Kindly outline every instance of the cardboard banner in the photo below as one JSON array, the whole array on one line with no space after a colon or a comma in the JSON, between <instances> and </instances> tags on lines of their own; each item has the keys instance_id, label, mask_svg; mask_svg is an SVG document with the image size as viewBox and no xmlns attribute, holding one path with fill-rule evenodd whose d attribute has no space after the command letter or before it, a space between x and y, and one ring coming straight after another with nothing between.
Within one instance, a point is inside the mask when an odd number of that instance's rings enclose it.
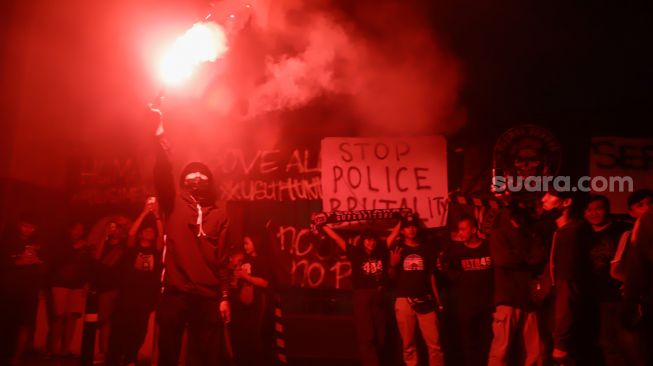
<instances>
[{"instance_id":1,"label":"cardboard banner","mask_svg":"<svg viewBox=\"0 0 653 366\"><path fill-rule=\"evenodd\" d=\"M445 225L447 212L447 173L446 140L441 136L429 136L425 137L393 138L326 138L322 140L321 149L323 201L323 211L344 211L378 209L409 208L420 214L427 227L439 227Z\"/></svg>"},{"instance_id":2,"label":"cardboard banner","mask_svg":"<svg viewBox=\"0 0 653 366\"><path fill-rule=\"evenodd\" d=\"M613 137L593 137L590 152L590 177L605 177L609 182L612 177L632 177L633 189L653 188L653 139L644 139ZM612 191L595 192L609 197L612 212L622 214L627 213L627 198L630 193L627 189L621 189L618 184L612 184ZM623 188L629 188L626 184Z\"/></svg>"}]
</instances>

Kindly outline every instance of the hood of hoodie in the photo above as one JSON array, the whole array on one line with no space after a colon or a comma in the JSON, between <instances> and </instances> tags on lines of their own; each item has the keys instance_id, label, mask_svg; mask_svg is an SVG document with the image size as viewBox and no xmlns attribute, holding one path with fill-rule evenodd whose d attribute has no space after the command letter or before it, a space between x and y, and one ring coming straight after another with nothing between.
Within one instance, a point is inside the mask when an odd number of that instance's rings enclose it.
<instances>
[{"instance_id":1,"label":"hood of hoodie","mask_svg":"<svg viewBox=\"0 0 653 366\"><path fill-rule=\"evenodd\" d=\"M188 194L200 203L200 205L205 206L213 205L217 199L217 195L214 178L208 166L200 162L191 162L185 166L181 173L179 185L182 191ZM193 173L198 172L209 178L207 183L199 187L188 187L185 183L185 178L189 173Z\"/></svg>"}]
</instances>

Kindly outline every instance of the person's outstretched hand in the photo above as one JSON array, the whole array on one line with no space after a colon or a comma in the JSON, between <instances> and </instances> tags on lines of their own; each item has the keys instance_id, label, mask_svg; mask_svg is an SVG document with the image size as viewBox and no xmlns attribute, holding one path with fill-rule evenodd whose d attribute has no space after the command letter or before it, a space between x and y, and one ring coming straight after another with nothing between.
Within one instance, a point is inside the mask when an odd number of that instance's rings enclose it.
<instances>
[{"instance_id":1,"label":"person's outstretched hand","mask_svg":"<svg viewBox=\"0 0 653 366\"><path fill-rule=\"evenodd\" d=\"M403 249L398 246L391 250L390 253L390 265L394 267L395 266L400 262L402 250Z\"/></svg>"},{"instance_id":2,"label":"person's outstretched hand","mask_svg":"<svg viewBox=\"0 0 653 366\"><path fill-rule=\"evenodd\" d=\"M156 135L160 135L163 131L162 118L162 113L159 106L152 103L148 105L148 109L146 113L145 119L148 126L151 126L151 129L156 131Z\"/></svg>"},{"instance_id":3,"label":"person's outstretched hand","mask_svg":"<svg viewBox=\"0 0 653 366\"><path fill-rule=\"evenodd\" d=\"M220 303L219 308L222 319L225 324L229 323L231 319L231 314L229 302L223 299Z\"/></svg>"}]
</instances>

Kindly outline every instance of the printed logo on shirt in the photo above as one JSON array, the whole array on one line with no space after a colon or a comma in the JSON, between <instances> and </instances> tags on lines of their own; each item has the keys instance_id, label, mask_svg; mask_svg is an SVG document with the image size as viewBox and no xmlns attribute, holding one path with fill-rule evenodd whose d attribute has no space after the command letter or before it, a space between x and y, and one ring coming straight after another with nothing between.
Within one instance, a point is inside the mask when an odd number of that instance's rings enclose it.
<instances>
[{"instance_id":1,"label":"printed logo on shirt","mask_svg":"<svg viewBox=\"0 0 653 366\"><path fill-rule=\"evenodd\" d=\"M153 271L154 269L154 256L150 254L147 254L139 253L134 264L134 268L137 270L146 271Z\"/></svg>"},{"instance_id":2,"label":"printed logo on shirt","mask_svg":"<svg viewBox=\"0 0 653 366\"><path fill-rule=\"evenodd\" d=\"M252 271L251 267L251 263L245 263L241 265L241 270L245 273L251 275Z\"/></svg>"},{"instance_id":3,"label":"printed logo on shirt","mask_svg":"<svg viewBox=\"0 0 653 366\"><path fill-rule=\"evenodd\" d=\"M461 266L464 271L474 271L492 269L492 261L491 257L487 256L487 257L474 258L464 259L461 260Z\"/></svg>"},{"instance_id":4,"label":"printed logo on shirt","mask_svg":"<svg viewBox=\"0 0 653 366\"><path fill-rule=\"evenodd\" d=\"M383 265L381 260L369 260L364 263L361 267L364 273L367 275L371 276L380 275L383 270Z\"/></svg>"},{"instance_id":5,"label":"printed logo on shirt","mask_svg":"<svg viewBox=\"0 0 653 366\"><path fill-rule=\"evenodd\" d=\"M407 256L406 256L403 262L403 270L406 271L423 271L424 269L424 261L422 257L420 255L416 254L411 254Z\"/></svg>"}]
</instances>

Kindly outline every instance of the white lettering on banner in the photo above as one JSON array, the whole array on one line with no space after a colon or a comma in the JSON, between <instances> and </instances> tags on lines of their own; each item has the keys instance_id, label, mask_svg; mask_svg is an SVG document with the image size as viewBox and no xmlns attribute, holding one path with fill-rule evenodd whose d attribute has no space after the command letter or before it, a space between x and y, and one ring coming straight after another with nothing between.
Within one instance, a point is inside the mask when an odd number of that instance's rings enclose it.
<instances>
[{"instance_id":1,"label":"white lettering on banner","mask_svg":"<svg viewBox=\"0 0 653 366\"><path fill-rule=\"evenodd\" d=\"M653 139L645 139L614 137L593 137L590 152L590 176L594 178L599 177L610 179L610 177L632 177L633 190L653 187ZM630 193L624 184L622 188L618 184L610 191L600 192L610 199L612 213L628 213L627 198Z\"/></svg>"},{"instance_id":2,"label":"white lettering on banner","mask_svg":"<svg viewBox=\"0 0 653 366\"><path fill-rule=\"evenodd\" d=\"M217 171L220 184L221 200L230 201L257 201L261 200L280 201L318 200L322 199L319 159L319 154L308 149L295 149L289 152L277 149L256 151L251 157L239 149L230 149L217 156L218 165L216 171Z\"/></svg>"},{"instance_id":3,"label":"white lettering on banner","mask_svg":"<svg viewBox=\"0 0 653 366\"><path fill-rule=\"evenodd\" d=\"M322 140L321 150L322 182L322 193L323 207L325 211L342 211L399 208L410 208L419 213L428 227L440 227L446 223L447 207L447 176L446 143L442 136L429 136L427 137L393 138L326 138Z\"/></svg>"},{"instance_id":4,"label":"white lettering on banner","mask_svg":"<svg viewBox=\"0 0 653 366\"><path fill-rule=\"evenodd\" d=\"M351 264L345 257L335 255L325 256L320 255L311 241L308 228L297 228L293 226L280 226L277 232L277 237L279 240L280 250L289 254L292 259L291 276L291 284L295 286L315 288L318 287L332 287L339 290L342 286L342 281L347 279L352 275Z\"/></svg>"}]
</instances>

